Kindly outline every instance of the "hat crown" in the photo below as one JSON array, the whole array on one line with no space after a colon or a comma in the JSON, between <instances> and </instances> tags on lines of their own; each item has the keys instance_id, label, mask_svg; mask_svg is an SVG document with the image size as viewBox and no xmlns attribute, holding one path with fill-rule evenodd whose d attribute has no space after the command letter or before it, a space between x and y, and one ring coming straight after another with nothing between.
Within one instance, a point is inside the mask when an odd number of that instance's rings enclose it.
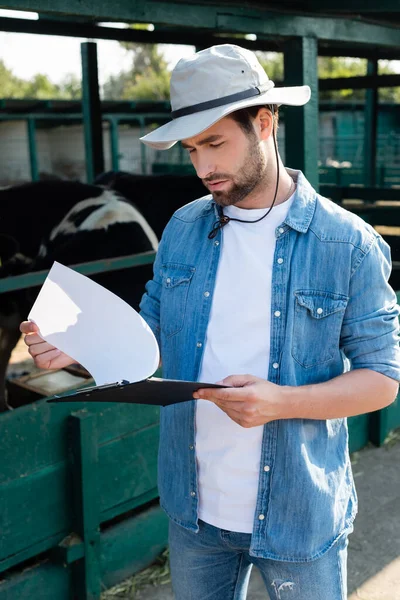
<instances>
[{"instance_id":1,"label":"hat crown","mask_svg":"<svg viewBox=\"0 0 400 600\"><path fill-rule=\"evenodd\" d=\"M184 58L179 61L172 72L170 88L171 96L171 106L173 111L200 103L218 99L256 87L266 83L269 79L254 53L238 46L229 44L222 44L200 51L188 58Z\"/></svg>"}]
</instances>

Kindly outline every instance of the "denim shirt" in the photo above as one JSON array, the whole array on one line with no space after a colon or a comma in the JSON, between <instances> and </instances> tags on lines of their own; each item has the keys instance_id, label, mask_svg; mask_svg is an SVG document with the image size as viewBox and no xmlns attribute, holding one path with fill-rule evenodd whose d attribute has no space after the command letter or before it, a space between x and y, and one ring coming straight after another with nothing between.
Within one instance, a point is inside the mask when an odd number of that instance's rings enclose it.
<instances>
[{"instance_id":1,"label":"denim shirt","mask_svg":"<svg viewBox=\"0 0 400 600\"><path fill-rule=\"evenodd\" d=\"M297 183L294 200L285 221L277 228L272 284L269 381L279 385L296 386L325 382L351 369L372 369L396 380L400 380L400 359L398 339L398 308L395 294L387 282L391 268L389 247L373 228L356 216L317 194L300 171L287 170ZM258 492L250 551L252 556L277 560L304 562L318 558L326 552L340 535L349 530L357 510L357 502L349 459L347 420L341 418L329 420L290 419L273 421L264 425ZM164 378L196 381L199 373L224 230L213 239L207 237L220 213L210 194L189 204L175 212L164 231L154 265L154 277L147 285L141 304L141 313L156 335L161 351ZM159 488L161 505L173 521L194 532L198 531L197 511L198 503L195 438L195 400L162 408L160 417ZM280 318L274 318L275 311L280 311Z\"/></svg>"}]
</instances>

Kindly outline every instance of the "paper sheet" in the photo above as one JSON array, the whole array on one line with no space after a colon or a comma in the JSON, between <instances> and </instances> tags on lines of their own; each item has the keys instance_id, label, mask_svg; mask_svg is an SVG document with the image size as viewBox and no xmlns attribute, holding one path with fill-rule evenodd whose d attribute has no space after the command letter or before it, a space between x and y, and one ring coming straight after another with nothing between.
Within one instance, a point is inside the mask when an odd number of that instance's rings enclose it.
<instances>
[{"instance_id":1,"label":"paper sheet","mask_svg":"<svg viewBox=\"0 0 400 600\"><path fill-rule=\"evenodd\" d=\"M28 317L38 325L41 337L76 360L88 370L98 385L125 380L132 382L140 381L152 375L159 365L159 349L154 334L140 315L123 300L90 279L55 261Z\"/></svg>"}]
</instances>

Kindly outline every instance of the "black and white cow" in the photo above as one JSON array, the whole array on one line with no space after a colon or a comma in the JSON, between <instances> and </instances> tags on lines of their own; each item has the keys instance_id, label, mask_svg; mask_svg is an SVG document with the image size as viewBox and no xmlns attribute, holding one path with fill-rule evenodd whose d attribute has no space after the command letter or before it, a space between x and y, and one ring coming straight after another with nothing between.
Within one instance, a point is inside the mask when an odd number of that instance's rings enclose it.
<instances>
[{"instance_id":1,"label":"black and white cow","mask_svg":"<svg viewBox=\"0 0 400 600\"><path fill-rule=\"evenodd\" d=\"M207 194L208 192L201 180L195 175L176 175L172 174L158 175L139 175L122 172L108 172L101 176L95 181L100 185L104 185L120 194L129 201L133 202L143 216L150 224L159 239L168 221L175 210L188 203Z\"/></svg>"},{"instance_id":2,"label":"black and white cow","mask_svg":"<svg viewBox=\"0 0 400 600\"><path fill-rule=\"evenodd\" d=\"M96 185L89 185L78 182L56 181L44 181L20 185L0 190L0 278L50 268L54 260L67 265L155 250L164 228L175 209L207 193L204 186L196 176L163 175L155 176L109 173L99 178ZM10 355L19 338L18 325L27 315L40 288L32 288L0 295L0 411L5 409L5 373ZM118 295L137 310L146 282L152 277L152 265L145 265L140 267L93 275L92 278Z\"/></svg>"},{"instance_id":3,"label":"black and white cow","mask_svg":"<svg viewBox=\"0 0 400 600\"><path fill-rule=\"evenodd\" d=\"M0 278L8 277L50 268L55 260L67 265L157 250L158 240L153 230L135 206L121 197L114 191L83 184L74 185L79 201L74 203L67 198L57 194L59 183L55 182L53 201L48 205L46 195L40 196L41 182L19 187L22 194L19 207L27 206L27 196L36 206L36 211L30 213L30 219L25 219L23 211L17 213L15 205L7 207L0 191L0 223L8 222L8 229L12 234L0 234ZM0 295L0 411L6 409L5 392L5 372L11 353L19 338L18 324L26 318L40 288L29 288ZM97 274L92 278L121 297L137 310L146 282L152 277L152 265L145 265L135 268ZM50 215L53 209L55 203L55 217L51 223ZM59 217L61 202L64 207L64 216ZM18 203L18 198L13 190L13 202ZM20 227L14 226L19 221Z\"/></svg>"}]
</instances>

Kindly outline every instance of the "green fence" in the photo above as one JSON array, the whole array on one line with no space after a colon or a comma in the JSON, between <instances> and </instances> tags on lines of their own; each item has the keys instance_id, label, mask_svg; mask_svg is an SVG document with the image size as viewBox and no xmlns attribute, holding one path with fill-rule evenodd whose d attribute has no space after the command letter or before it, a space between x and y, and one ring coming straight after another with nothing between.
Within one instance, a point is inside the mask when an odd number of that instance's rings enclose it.
<instances>
[{"instance_id":1,"label":"green fence","mask_svg":"<svg viewBox=\"0 0 400 600\"><path fill-rule=\"evenodd\" d=\"M72 597L98 599L101 588L112 585L148 564L165 548L167 541L167 521L156 500L158 495L156 482L159 408L146 406L105 404L101 406L79 404L76 412L67 404L54 405L42 400L1 416L0 450L2 461L0 480L1 511L0 516L0 599L33 598L66 600Z\"/></svg>"}]
</instances>

